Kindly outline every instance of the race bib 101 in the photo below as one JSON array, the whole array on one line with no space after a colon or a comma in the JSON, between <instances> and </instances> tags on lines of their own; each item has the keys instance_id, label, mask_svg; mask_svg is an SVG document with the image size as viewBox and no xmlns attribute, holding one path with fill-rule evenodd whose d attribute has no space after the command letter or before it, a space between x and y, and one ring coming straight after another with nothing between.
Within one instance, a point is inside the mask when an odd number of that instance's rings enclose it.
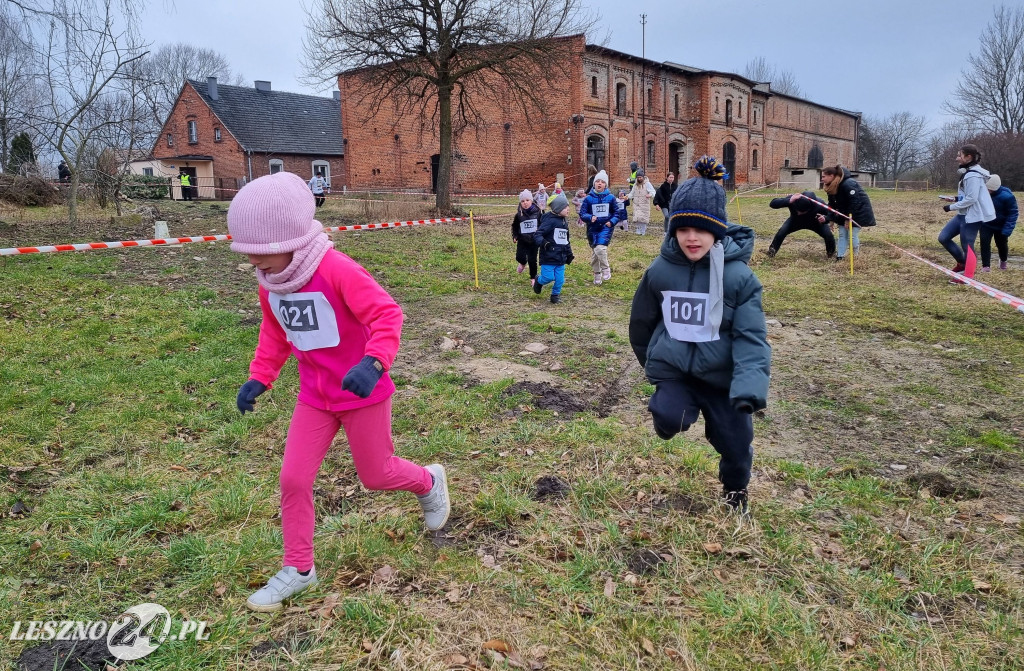
<instances>
[{"instance_id":1,"label":"race bib 101","mask_svg":"<svg viewBox=\"0 0 1024 671\"><path fill-rule=\"evenodd\" d=\"M562 228L555 228L553 232L553 238L555 243L559 245L569 245L569 230Z\"/></svg>"},{"instance_id":2,"label":"race bib 101","mask_svg":"<svg viewBox=\"0 0 1024 671\"><path fill-rule=\"evenodd\" d=\"M520 223L520 230L522 234L528 234L535 233L538 228L538 223L537 219L530 219L526 220L522 220Z\"/></svg>"},{"instance_id":3,"label":"race bib 101","mask_svg":"<svg viewBox=\"0 0 1024 671\"><path fill-rule=\"evenodd\" d=\"M608 217L610 214L610 204L606 203L597 203L592 206L592 213L598 217Z\"/></svg>"},{"instance_id":4,"label":"race bib 101","mask_svg":"<svg viewBox=\"0 0 1024 671\"><path fill-rule=\"evenodd\" d=\"M672 291L663 291L662 311L664 323L669 336L676 340L690 342L706 342L720 339L718 329L711 324L709 316L710 295L706 293L699 293Z\"/></svg>"},{"instance_id":5,"label":"race bib 101","mask_svg":"<svg viewBox=\"0 0 1024 671\"><path fill-rule=\"evenodd\" d=\"M307 351L337 346L341 342L335 312L323 292L301 292L283 295L270 293L268 299L271 308L286 334L287 339L300 351Z\"/></svg>"}]
</instances>

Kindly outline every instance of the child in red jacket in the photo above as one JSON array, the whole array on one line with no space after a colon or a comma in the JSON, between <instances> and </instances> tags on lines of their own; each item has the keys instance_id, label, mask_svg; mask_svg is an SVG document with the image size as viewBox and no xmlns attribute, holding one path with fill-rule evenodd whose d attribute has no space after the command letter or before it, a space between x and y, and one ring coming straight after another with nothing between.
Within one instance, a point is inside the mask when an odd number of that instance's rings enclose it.
<instances>
[{"instance_id":1,"label":"child in red jacket","mask_svg":"<svg viewBox=\"0 0 1024 671\"><path fill-rule=\"evenodd\" d=\"M285 447L280 477L284 548L283 569L246 601L250 609L263 612L280 610L283 600L317 583L313 557L314 508L312 483L339 428L344 428L358 476L367 490L406 490L418 495L429 530L444 527L450 511L445 469L439 464L422 467L395 456L391 433L391 396L396 388L387 373L398 351L403 314L399 306L362 266L335 249L315 216L314 198L302 178L283 172L255 179L240 190L229 207L227 219L233 251L244 253L256 268L263 319L249 380L238 390L237 407L243 414L254 409L255 398L270 388L291 353L298 361L300 388Z\"/></svg>"}]
</instances>

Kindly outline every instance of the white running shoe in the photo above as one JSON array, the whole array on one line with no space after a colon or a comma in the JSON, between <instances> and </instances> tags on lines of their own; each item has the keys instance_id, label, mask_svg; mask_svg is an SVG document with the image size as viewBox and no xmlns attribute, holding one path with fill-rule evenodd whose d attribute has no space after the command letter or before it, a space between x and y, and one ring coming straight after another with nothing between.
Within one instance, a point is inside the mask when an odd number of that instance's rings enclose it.
<instances>
[{"instance_id":1,"label":"white running shoe","mask_svg":"<svg viewBox=\"0 0 1024 671\"><path fill-rule=\"evenodd\" d=\"M432 464L425 467L431 474L433 478L433 488L426 494L417 496L424 513L427 530L435 531L443 528L448 520L450 512L450 503L445 468L439 464Z\"/></svg>"},{"instance_id":2,"label":"white running shoe","mask_svg":"<svg viewBox=\"0 0 1024 671\"><path fill-rule=\"evenodd\" d=\"M281 609L283 600L318 584L315 568L311 568L309 574L304 576L299 573L296 567L286 566L269 580L268 584L253 594L247 599L246 606L251 610L259 612L273 612Z\"/></svg>"}]
</instances>

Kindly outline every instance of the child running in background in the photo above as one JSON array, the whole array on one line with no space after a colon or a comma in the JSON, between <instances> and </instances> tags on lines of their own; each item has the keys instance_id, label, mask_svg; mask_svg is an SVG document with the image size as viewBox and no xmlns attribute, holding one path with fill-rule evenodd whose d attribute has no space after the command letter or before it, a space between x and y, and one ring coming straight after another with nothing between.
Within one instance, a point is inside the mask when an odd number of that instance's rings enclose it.
<instances>
[{"instance_id":1,"label":"child running in background","mask_svg":"<svg viewBox=\"0 0 1024 671\"><path fill-rule=\"evenodd\" d=\"M575 196L571 201L577 215L577 226L581 227L585 225L581 213L582 203L586 195L586 191L583 189L578 189Z\"/></svg>"},{"instance_id":2,"label":"child running in background","mask_svg":"<svg viewBox=\"0 0 1024 671\"><path fill-rule=\"evenodd\" d=\"M541 211L533 201L533 196L527 188L520 193L520 203L512 222L512 238L516 243L516 260L518 264L517 272L522 274L528 263L530 280L532 286L537 276L537 265L538 249L534 240L534 234L536 233L541 215Z\"/></svg>"},{"instance_id":3,"label":"child running in background","mask_svg":"<svg viewBox=\"0 0 1024 671\"><path fill-rule=\"evenodd\" d=\"M538 188L536 192L534 192L534 201L542 213L547 210L548 193L544 184L538 182Z\"/></svg>"},{"instance_id":4,"label":"child running in background","mask_svg":"<svg viewBox=\"0 0 1024 671\"><path fill-rule=\"evenodd\" d=\"M553 186L552 193L548 196L546 206L550 209L551 204L555 197L563 193L563 190L559 182L555 182Z\"/></svg>"},{"instance_id":5,"label":"child running in background","mask_svg":"<svg viewBox=\"0 0 1024 671\"><path fill-rule=\"evenodd\" d=\"M619 189L617 196L617 200L619 208L622 214L616 226L619 229L623 231L628 231L629 229L628 209L631 203L626 190L624 189Z\"/></svg>"},{"instance_id":6,"label":"child running in background","mask_svg":"<svg viewBox=\"0 0 1024 671\"><path fill-rule=\"evenodd\" d=\"M344 428L358 477L367 490L405 490L417 494L428 529L437 530L446 524L450 510L445 468L439 464L423 467L395 456L391 433L391 397L396 388L387 374L399 347L403 315L400 307L362 266L335 249L315 216L314 196L298 175L282 172L258 178L243 187L231 202L227 217L232 250L246 255L255 268L263 317L255 355L249 367L250 379L241 386L235 402L240 412L253 411L256 398L271 387L291 353L298 361L300 388L286 441L280 475L282 528L284 545L283 568L247 600L247 608L263 612L280 610L284 600L318 583L313 550L314 524L313 481L340 426Z\"/></svg>"},{"instance_id":7,"label":"child running in background","mask_svg":"<svg viewBox=\"0 0 1024 671\"><path fill-rule=\"evenodd\" d=\"M593 190L584 199L581 210L581 216L587 227L588 243L592 250L591 266L594 274L594 284L599 285L611 279L611 271L607 252L616 224L625 214L616 198L607 188L608 175L603 169L595 175Z\"/></svg>"},{"instance_id":8,"label":"child running in background","mask_svg":"<svg viewBox=\"0 0 1024 671\"><path fill-rule=\"evenodd\" d=\"M690 427L703 413L706 437L720 456L719 471L724 503L742 514L747 512L747 492L753 457L753 412L765 407L768 393L771 353L761 301L762 285L747 264L754 249L754 230L726 223L725 191L716 180L728 177L722 165L705 155L694 166L699 175L678 186L670 204L669 234L662 244L660 254L645 272L633 299L629 328L629 341L649 381L656 386L649 402L655 433L665 441Z\"/></svg>"},{"instance_id":9,"label":"child running in background","mask_svg":"<svg viewBox=\"0 0 1024 671\"><path fill-rule=\"evenodd\" d=\"M553 282L550 302L554 304L559 303L564 280L565 265L571 264L574 258L569 238L569 231L566 218L569 212L569 203L564 194L558 193L551 202L550 211L543 215L539 229L533 238L540 250L541 273L533 287L535 293L540 294L544 284Z\"/></svg>"}]
</instances>

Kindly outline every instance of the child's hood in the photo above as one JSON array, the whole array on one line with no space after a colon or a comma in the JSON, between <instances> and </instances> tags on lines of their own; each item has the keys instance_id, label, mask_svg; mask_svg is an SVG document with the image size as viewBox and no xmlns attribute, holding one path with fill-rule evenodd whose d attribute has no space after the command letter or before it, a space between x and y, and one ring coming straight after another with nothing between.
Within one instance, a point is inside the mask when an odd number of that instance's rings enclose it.
<instances>
[{"instance_id":1,"label":"child's hood","mask_svg":"<svg viewBox=\"0 0 1024 671\"><path fill-rule=\"evenodd\" d=\"M754 249L755 235L753 229L745 226L730 223L722 240L725 261L738 260L748 264ZM664 240L661 249L661 256L673 263L690 263L679 246L675 236L670 236ZM703 262L706 256L698 262Z\"/></svg>"}]
</instances>

